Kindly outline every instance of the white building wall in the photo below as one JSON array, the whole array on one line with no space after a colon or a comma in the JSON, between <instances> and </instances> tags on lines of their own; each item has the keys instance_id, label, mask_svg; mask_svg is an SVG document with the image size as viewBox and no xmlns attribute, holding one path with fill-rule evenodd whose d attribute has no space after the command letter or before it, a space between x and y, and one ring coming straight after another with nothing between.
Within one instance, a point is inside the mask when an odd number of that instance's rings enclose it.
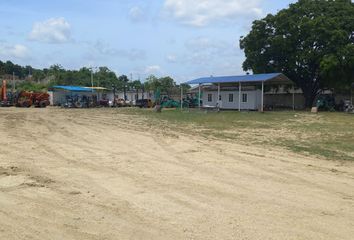
<instances>
[{"instance_id":1,"label":"white building wall","mask_svg":"<svg viewBox=\"0 0 354 240\"><path fill-rule=\"evenodd\" d=\"M53 105L53 92L52 91L48 91L49 97L50 106L51 105Z\"/></svg>"},{"instance_id":2,"label":"white building wall","mask_svg":"<svg viewBox=\"0 0 354 240\"><path fill-rule=\"evenodd\" d=\"M138 99L149 99L154 100L154 96L153 92L144 92L144 94L140 91L138 94ZM127 100L132 102L136 100L136 97L137 93L135 92L126 92ZM115 95L120 99L124 99L124 94L123 92L119 92Z\"/></svg>"},{"instance_id":3,"label":"white building wall","mask_svg":"<svg viewBox=\"0 0 354 240\"><path fill-rule=\"evenodd\" d=\"M256 110L260 109L261 103L261 97L262 93L261 90L253 90L251 91L242 91L241 94L241 109L244 110ZM219 105L221 109L238 109L239 107L239 92L237 91L220 91L221 99L219 102ZM217 91L204 91L203 94L203 107L216 107L218 102L218 101L217 97L218 93ZM243 96L242 98L243 93L247 95L247 102L243 102ZM212 101L209 101L209 95L210 93L212 97ZM231 93L233 95L233 99L229 99Z\"/></svg>"}]
</instances>

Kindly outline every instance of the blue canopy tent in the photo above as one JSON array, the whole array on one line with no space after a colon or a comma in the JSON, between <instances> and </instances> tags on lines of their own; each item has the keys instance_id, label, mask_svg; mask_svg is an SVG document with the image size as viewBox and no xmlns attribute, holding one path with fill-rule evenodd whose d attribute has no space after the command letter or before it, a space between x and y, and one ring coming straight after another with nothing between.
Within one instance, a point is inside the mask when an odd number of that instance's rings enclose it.
<instances>
[{"instance_id":1,"label":"blue canopy tent","mask_svg":"<svg viewBox=\"0 0 354 240\"><path fill-rule=\"evenodd\" d=\"M238 83L239 87L239 98L241 98L242 88L242 84L251 84L255 85L260 83L262 87L261 104L261 110L263 113L264 101L264 87L265 83L271 84L275 84L294 85L292 81L282 73L269 73L265 74L244 75L238 76L227 76L215 77L213 76L201 78L185 82L185 84L192 85L199 84L199 96L201 95L201 84L218 84L218 96L220 96L220 84L227 84ZM238 108L241 112L241 99L239 99L239 106ZM293 109L294 107L294 93L293 95ZM201 107L200 105L201 99L199 98L199 108Z\"/></svg>"},{"instance_id":2,"label":"blue canopy tent","mask_svg":"<svg viewBox=\"0 0 354 240\"><path fill-rule=\"evenodd\" d=\"M51 87L54 89L58 89L67 91L72 92L94 92L94 89L90 88L83 87L77 86L55 86Z\"/></svg>"},{"instance_id":3,"label":"blue canopy tent","mask_svg":"<svg viewBox=\"0 0 354 240\"><path fill-rule=\"evenodd\" d=\"M71 86L57 85L50 88L53 92L52 97L52 104L55 105L59 105L59 106L64 104L68 102L68 98L72 98L76 97L79 98L86 97L88 96L93 97L93 95L97 94L96 90L91 88L78 86Z\"/></svg>"}]
</instances>

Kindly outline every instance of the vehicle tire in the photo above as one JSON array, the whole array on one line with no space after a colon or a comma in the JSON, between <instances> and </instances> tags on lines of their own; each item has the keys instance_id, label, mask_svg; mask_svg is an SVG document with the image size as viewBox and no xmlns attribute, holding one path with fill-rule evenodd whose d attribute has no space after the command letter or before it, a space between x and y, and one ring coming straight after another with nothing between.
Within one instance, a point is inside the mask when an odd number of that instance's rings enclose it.
<instances>
[{"instance_id":1,"label":"vehicle tire","mask_svg":"<svg viewBox=\"0 0 354 240\"><path fill-rule=\"evenodd\" d=\"M26 101L25 101L21 104L20 105L21 107L28 108L30 107L30 104Z\"/></svg>"},{"instance_id":2,"label":"vehicle tire","mask_svg":"<svg viewBox=\"0 0 354 240\"><path fill-rule=\"evenodd\" d=\"M43 102L40 102L39 107L42 108L46 108L47 105L45 101L41 101Z\"/></svg>"}]
</instances>

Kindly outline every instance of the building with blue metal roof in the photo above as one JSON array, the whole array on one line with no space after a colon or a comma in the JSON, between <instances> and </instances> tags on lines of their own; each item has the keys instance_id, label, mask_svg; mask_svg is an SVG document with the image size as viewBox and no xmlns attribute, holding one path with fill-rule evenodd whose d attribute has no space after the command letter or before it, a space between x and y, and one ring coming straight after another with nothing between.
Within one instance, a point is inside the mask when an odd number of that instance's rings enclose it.
<instances>
[{"instance_id":1,"label":"building with blue metal roof","mask_svg":"<svg viewBox=\"0 0 354 240\"><path fill-rule=\"evenodd\" d=\"M98 97L99 97L98 92L94 89L86 87L78 86L66 86L58 85L50 88L51 104L57 106L63 106L74 99L78 101L84 99L94 99L99 100Z\"/></svg>"},{"instance_id":2,"label":"building with blue metal roof","mask_svg":"<svg viewBox=\"0 0 354 240\"><path fill-rule=\"evenodd\" d=\"M199 91L200 103L199 108L237 109L240 111L243 110L255 110L264 111L264 93L265 85L291 85L293 89L294 83L282 73L268 73L266 74L243 75L239 76L213 76L200 78L185 82L185 84L194 85L199 85ZM294 96L293 98L293 108L294 106Z\"/></svg>"},{"instance_id":3,"label":"building with blue metal roof","mask_svg":"<svg viewBox=\"0 0 354 240\"><path fill-rule=\"evenodd\" d=\"M212 76L208 77L200 78L186 82L185 84L193 85L196 84L202 84L211 83L215 84L228 83L258 83L265 82L275 84L277 83L282 84L292 84L292 80L291 82L284 74L280 73L270 73L268 74L256 74L252 75L230 76L224 76L216 77Z\"/></svg>"}]
</instances>

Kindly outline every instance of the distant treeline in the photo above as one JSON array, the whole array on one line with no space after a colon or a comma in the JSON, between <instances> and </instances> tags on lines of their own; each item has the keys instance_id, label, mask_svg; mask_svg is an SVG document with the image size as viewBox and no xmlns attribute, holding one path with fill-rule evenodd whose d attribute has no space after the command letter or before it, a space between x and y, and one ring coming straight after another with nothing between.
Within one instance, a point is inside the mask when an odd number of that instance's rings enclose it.
<instances>
[{"instance_id":1,"label":"distant treeline","mask_svg":"<svg viewBox=\"0 0 354 240\"><path fill-rule=\"evenodd\" d=\"M143 81L130 79L125 75L118 76L107 67L100 67L94 71L89 68L84 67L78 70L66 70L60 65L53 65L48 68L40 69L36 69L30 66L21 66L8 61L4 62L0 61L0 78L9 78L13 73L17 79L21 79L20 83L16 85L16 89L34 91L41 91L55 85L65 85L88 86L92 85L91 77L93 77L93 85L110 89L115 89L118 91L154 91L158 90L168 95L177 94L180 88L172 78L168 76L159 78L153 75L150 76ZM186 85L183 85L184 88L190 88Z\"/></svg>"}]
</instances>

